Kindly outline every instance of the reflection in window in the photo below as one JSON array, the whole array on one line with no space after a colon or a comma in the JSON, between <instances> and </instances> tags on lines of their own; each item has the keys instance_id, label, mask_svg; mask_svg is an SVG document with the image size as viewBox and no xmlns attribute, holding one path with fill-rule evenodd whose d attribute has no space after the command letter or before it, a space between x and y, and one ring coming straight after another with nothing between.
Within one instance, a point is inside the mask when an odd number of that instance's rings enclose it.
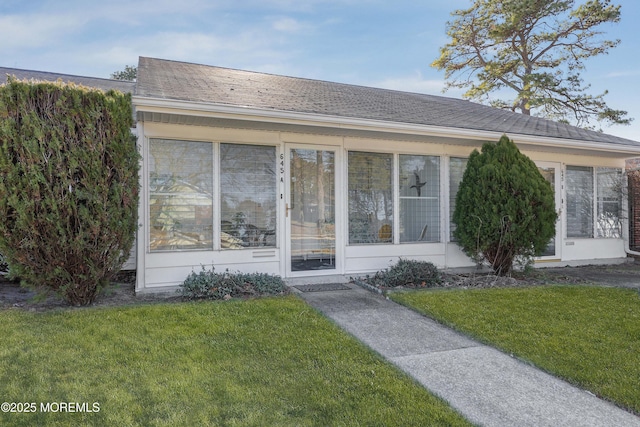
<instances>
[{"instance_id":1,"label":"reflection in window","mask_svg":"<svg viewBox=\"0 0 640 427\"><path fill-rule=\"evenodd\" d=\"M438 242L440 235L440 182L439 157L414 155L399 155L399 164L400 230L399 228L400 242Z\"/></svg>"},{"instance_id":2,"label":"reflection in window","mask_svg":"<svg viewBox=\"0 0 640 427\"><path fill-rule=\"evenodd\" d=\"M596 168L597 184L597 218L596 237L613 238L620 238L622 229L621 218L622 202L621 198L622 172L620 169L610 168Z\"/></svg>"},{"instance_id":3,"label":"reflection in window","mask_svg":"<svg viewBox=\"0 0 640 427\"><path fill-rule=\"evenodd\" d=\"M213 152L211 143L157 139L151 139L149 143L149 221L150 251L186 249L212 249L213 237L212 233L213 217L212 193L213 183Z\"/></svg>"},{"instance_id":4,"label":"reflection in window","mask_svg":"<svg viewBox=\"0 0 640 427\"><path fill-rule=\"evenodd\" d=\"M571 166L567 166L566 175L567 224L567 237L583 237L588 238L593 237L593 197L594 193L593 178L593 168L589 167Z\"/></svg>"},{"instance_id":5,"label":"reflection in window","mask_svg":"<svg viewBox=\"0 0 640 427\"><path fill-rule=\"evenodd\" d=\"M539 166L538 169L540 173L545 179L545 180L551 184L552 189L555 195L555 179L556 179L554 167L543 167ZM556 255L556 240L555 236L550 239L545 250L539 255L542 257L550 257ZM555 200L554 202L554 208L555 206Z\"/></svg>"},{"instance_id":6,"label":"reflection in window","mask_svg":"<svg viewBox=\"0 0 640 427\"><path fill-rule=\"evenodd\" d=\"M463 176L465 170L468 162L468 158L457 158L454 157L450 158L449 183L449 212L450 234L450 241L456 241L453 235L456 225L453 221L453 216L456 206L456 198L460 183L461 183Z\"/></svg>"},{"instance_id":7,"label":"reflection in window","mask_svg":"<svg viewBox=\"0 0 640 427\"><path fill-rule=\"evenodd\" d=\"M393 241L393 186L392 182L393 166L393 158L392 154L357 152L348 152L348 189L349 211L349 244L389 243Z\"/></svg>"},{"instance_id":8,"label":"reflection in window","mask_svg":"<svg viewBox=\"0 0 640 427\"><path fill-rule=\"evenodd\" d=\"M221 231L221 248L226 249L239 249L247 247L275 247L276 241L276 147L232 144L220 144Z\"/></svg>"},{"instance_id":9,"label":"reflection in window","mask_svg":"<svg viewBox=\"0 0 640 427\"><path fill-rule=\"evenodd\" d=\"M335 219L335 152L300 148L290 150L290 203L289 210L290 224L291 270L295 271L335 269L336 240Z\"/></svg>"}]
</instances>

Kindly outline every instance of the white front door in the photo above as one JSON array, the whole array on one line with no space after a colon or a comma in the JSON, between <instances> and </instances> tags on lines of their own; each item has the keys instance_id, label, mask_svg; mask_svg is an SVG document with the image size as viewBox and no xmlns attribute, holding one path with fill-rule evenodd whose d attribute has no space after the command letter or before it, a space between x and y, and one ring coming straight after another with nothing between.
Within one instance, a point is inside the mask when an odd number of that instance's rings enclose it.
<instances>
[{"instance_id":1,"label":"white front door","mask_svg":"<svg viewBox=\"0 0 640 427\"><path fill-rule=\"evenodd\" d=\"M561 186L561 167L559 163L551 162L535 162L540 172L546 180L551 183L554 191L555 201L555 208L558 213L558 217L556 223L556 233L554 238L552 238L543 254L537 259L541 261L546 261L561 260L561 244L562 240L561 219L562 195Z\"/></svg>"},{"instance_id":2,"label":"white front door","mask_svg":"<svg viewBox=\"0 0 640 427\"><path fill-rule=\"evenodd\" d=\"M289 146L287 150L288 166L286 215L287 245L286 256L287 276L295 276L337 274L339 265L337 245L339 230L336 220L336 160L337 150L332 147L301 147Z\"/></svg>"}]
</instances>

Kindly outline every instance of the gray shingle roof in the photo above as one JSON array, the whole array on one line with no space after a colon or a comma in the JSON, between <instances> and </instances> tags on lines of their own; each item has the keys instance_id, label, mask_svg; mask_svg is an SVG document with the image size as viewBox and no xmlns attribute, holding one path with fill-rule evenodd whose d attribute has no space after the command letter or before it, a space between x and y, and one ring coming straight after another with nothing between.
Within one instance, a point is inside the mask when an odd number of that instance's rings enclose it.
<instances>
[{"instance_id":1,"label":"gray shingle roof","mask_svg":"<svg viewBox=\"0 0 640 427\"><path fill-rule=\"evenodd\" d=\"M133 93L135 86L135 82L123 81L110 79L87 77L48 72L25 70L12 68L0 67L0 84L6 82L7 75L14 76L21 80L57 81L59 79L67 83L71 82L85 86L102 89L106 91L112 89L120 91L124 93Z\"/></svg>"},{"instance_id":2,"label":"gray shingle roof","mask_svg":"<svg viewBox=\"0 0 640 427\"><path fill-rule=\"evenodd\" d=\"M136 96L265 109L277 111L308 113L359 119L368 119L400 123L534 136L630 146L640 146L639 142L547 120L498 109L463 100L446 97L283 76L151 58L141 57L139 61Z\"/></svg>"}]
</instances>

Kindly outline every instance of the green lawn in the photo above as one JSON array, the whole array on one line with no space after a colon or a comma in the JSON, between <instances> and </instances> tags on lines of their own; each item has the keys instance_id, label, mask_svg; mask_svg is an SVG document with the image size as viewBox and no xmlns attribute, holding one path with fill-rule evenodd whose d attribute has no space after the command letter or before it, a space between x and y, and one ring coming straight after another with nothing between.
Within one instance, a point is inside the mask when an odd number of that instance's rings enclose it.
<instances>
[{"instance_id":1,"label":"green lawn","mask_svg":"<svg viewBox=\"0 0 640 427\"><path fill-rule=\"evenodd\" d=\"M640 298L637 290L579 286L551 286L526 288L404 292L391 294L392 299L460 330L472 336L531 362L541 368L640 414Z\"/></svg>"},{"instance_id":2,"label":"green lawn","mask_svg":"<svg viewBox=\"0 0 640 427\"><path fill-rule=\"evenodd\" d=\"M363 425L469 425L444 402L435 398L409 378L343 332L295 296L244 301L157 304L112 308L68 309L44 313L27 312L13 309L0 311L0 402L36 403L37 413L0 413L0 425L93 425L144 426L267 425L316 426ZM99 413L41 413L41 404L54 403L53 408L59 408L59 402L87 403L90 409L99 404Z\"/></svg>"}]
</instances>

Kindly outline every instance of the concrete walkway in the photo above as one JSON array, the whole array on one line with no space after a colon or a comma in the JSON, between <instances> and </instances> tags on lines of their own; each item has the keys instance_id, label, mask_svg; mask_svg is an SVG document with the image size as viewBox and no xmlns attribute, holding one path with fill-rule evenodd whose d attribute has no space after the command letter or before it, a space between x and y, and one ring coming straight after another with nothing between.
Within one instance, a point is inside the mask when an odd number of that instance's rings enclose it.
<instances>
[{"instance_id":1,"label":"concrete walkway","mask_svg":"<svg viewBox=\"0 0 640 427\"><path fill-rule=\"evenodd\" d=\"M341 327L408 374L433 393L441 397L473 423L484 426L599 426L640 426L640 418L571 385L490 347L478 343L400 305L352 284L347 284L349 290L299 293L302 298Z\"/></svg>"}]
</instances>

